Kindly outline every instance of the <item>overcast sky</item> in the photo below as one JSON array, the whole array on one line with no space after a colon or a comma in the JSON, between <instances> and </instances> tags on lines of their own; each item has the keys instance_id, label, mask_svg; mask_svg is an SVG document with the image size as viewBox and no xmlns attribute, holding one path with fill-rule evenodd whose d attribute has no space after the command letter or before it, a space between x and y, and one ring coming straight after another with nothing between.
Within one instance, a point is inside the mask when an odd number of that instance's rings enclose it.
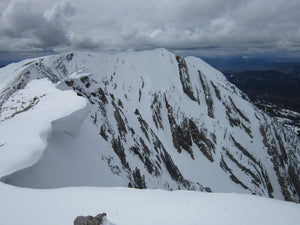
<instances>
[{"instance_id":1,"label":"overcast sky","mask_svg":"<svg viewBox=\"0 0 300 225\"><path fill-rule=\"evenodd\" d=\"M212 56L221 55L232 55L239 54L245 55L268 53L296 56L300 56L300 0L126 0L71 0L67 1L49 0L0 0L0 59L12 57L18 57L30 55L39 55L78 49L91 49L106 52L114 52L149 49L163 47L183 54Z\"/></svg>"}]
</instances>

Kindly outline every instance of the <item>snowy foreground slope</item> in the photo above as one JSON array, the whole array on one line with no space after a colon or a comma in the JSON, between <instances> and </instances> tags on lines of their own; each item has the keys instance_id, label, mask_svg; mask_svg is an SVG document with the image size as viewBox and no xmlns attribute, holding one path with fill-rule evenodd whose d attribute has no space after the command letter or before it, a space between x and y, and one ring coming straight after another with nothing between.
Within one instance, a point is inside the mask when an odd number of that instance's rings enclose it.
<instances>
[{"instance_id":1,"label":"snowy foreground slope","mask_svg":"<svg viewBox=\"0 0 300 225\"><path fill-rule=\"evenodd\" d=\"M45 189L42 190L18 188L0 184L0 196L1 200L0 205L0 214L1 224L10 225L26 224L31 225L51 225L55 224L66 225L72 225L75 218L79 215L92 215L94 216L100 212L106 212L108 221L112 224L123 225L180 225L184 224L193 225L263 225L295 225L299 224L300 216L300 205L293 203L248 195L236 194L222 194L187 191L142 190L122 188L97 188L85 187L75 188Z\"/></svg>"},{"instance_id":2,"label":"snowy foreground slope","mask_svg":"<svg viewBox=\"0 0 300 225\"><path fill-rule=\"evenodd\" d=\"M171 219L188 221L192 224L199 224L198 209L204 208L201 218L211 219L213 224L219 224L215 213L225 216L220 218L231 224L240 224L247 211L255 213L263 212L272 223L290 218L291 223L296 216L288 213L299 209L299 205L250 196L229 194L207 194L196 192L139 191L122 188L103 188L108 187L128 187L174 190L180 189L211 192L230 192L254 194L284 200L299 202L300 186L299 172L300 152L299 137L255 107L244 94L228 81L222 74L199 59L192 57L182 58L162 49L150 51L109 55L90 52L76 52L22 61L0 69L0 174L1 180L0 187L1 203L0 217L8 219L11 214L27 213L26 219L30 225L35 213L31 208L50 207L50 211L57 212L69 225L72 217L86 213L95 214L106 211L112 222L119 224L147 224L144 214L149 213L149 223L164 217L167 221L155 222L155 224L180 224ZM270 205L285 212L274 217L268 209ZM193 206L189 214L179 219L180 213L189 208L189 204ZM134 209L140 212L141 221L134 219ZM155 217L155 213L161 213L169 207L166 216ZM102 188L66 188L72 186L93 186ZM240 214L235 223L230 222L236 213ZM140 206L140 201L144 201L145 208ZM63 189L40 190L59 187ZM145 200L139 200L140 195L145 196ZM254 218L243 223L255 222ZM49 219L49 211L44 215ZM15 221L7 224L19 224ZM79 205L74 204L78 199Z\"/></svg>"}]
</instances>

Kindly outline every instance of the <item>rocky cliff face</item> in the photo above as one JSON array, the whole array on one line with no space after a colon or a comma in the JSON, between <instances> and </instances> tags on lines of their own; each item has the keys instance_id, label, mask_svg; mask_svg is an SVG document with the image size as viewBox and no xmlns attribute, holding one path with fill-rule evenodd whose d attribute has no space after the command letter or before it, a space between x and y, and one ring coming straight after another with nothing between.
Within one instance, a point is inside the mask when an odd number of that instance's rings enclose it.
<instances>
[{"instance_id":1,"label":"rocky cliff face","mask_svg":"<svg viewBox=\"0 0 300 225\"><path fill-rule=\"evenodd\" d=\"M37 59L18 64L18 68L6 86L1 91L0 100L0 110L2 122L23 110L7 113L6 103L11 95L24 88L31 79L49 78L60 90L72 90L88 100L90 106L88 115L80 132L84 134L92 134L98 137L92 150L97 152L97 162L109 170L109 176L116 176L120 178L118 185L140 188L162 188L170 190L182 189L215 192L242 192L299 202L300 190L299 168L300 156L299 137L287 128L282 126L251 103L247 96L229 82L222 74L199 59L193 57L181 58L161 48L153 51L110 55L87 52L76 52ZM2 178L5 182L23 186L32 186L24 181L28 175L28 180L35 180L31 175L37 166L25 169L31 172L23 176L23 180L19 179L21 170ZM29 102L25 108L38 104L39 96ZM98 185L111 185L106 179L100 179ZM68 175L57 186L67 186ZM93 171L93 174L102 173L102 171ZM40 178L34 182L42 182ZM81 146L82 153L85 148ZM90 162L77 162L81 164Z\"/></svg>"}]
</instances>

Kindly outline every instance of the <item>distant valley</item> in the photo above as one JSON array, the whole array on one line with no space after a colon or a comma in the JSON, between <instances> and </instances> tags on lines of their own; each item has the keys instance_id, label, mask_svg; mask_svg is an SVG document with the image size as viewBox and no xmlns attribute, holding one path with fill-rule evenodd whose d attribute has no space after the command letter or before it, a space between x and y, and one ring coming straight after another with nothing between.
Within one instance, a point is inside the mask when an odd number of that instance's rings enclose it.
<instances>
[{"instance_id":1,"label":"distant valley","mask_svg":"<svg viewBox=\"0 0 300 225\"><path fill-rule=\"evenodd\" d=\"M294 59L286 59L286 61L273 59L230 59L226 58L224 59L206 59L206 61L224 73L228 80L236 85L250 97L254 101L259 101L260 103L263 101L275 104L281 108L286 108L300 113L300 91L299 87L300 81L300 62L298 62Z\"/></svg>"}]
</instances>

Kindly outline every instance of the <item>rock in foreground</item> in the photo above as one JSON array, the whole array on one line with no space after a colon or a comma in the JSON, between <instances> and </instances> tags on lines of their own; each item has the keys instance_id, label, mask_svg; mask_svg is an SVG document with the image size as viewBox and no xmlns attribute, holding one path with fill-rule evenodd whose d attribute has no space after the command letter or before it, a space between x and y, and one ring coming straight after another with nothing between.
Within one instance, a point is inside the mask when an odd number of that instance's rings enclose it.
<instances>
[{"instance_id":1,"label":"rock in foreground","mask_svg":"<svg viewBox=\"0 0 300 225\"><path fill-rule=\"evenodd\" d=\"M94 217L90 216L78 216L74 221L74 225L107 225L106 213L101 213Z\"/></svg>"}]
</instances>

